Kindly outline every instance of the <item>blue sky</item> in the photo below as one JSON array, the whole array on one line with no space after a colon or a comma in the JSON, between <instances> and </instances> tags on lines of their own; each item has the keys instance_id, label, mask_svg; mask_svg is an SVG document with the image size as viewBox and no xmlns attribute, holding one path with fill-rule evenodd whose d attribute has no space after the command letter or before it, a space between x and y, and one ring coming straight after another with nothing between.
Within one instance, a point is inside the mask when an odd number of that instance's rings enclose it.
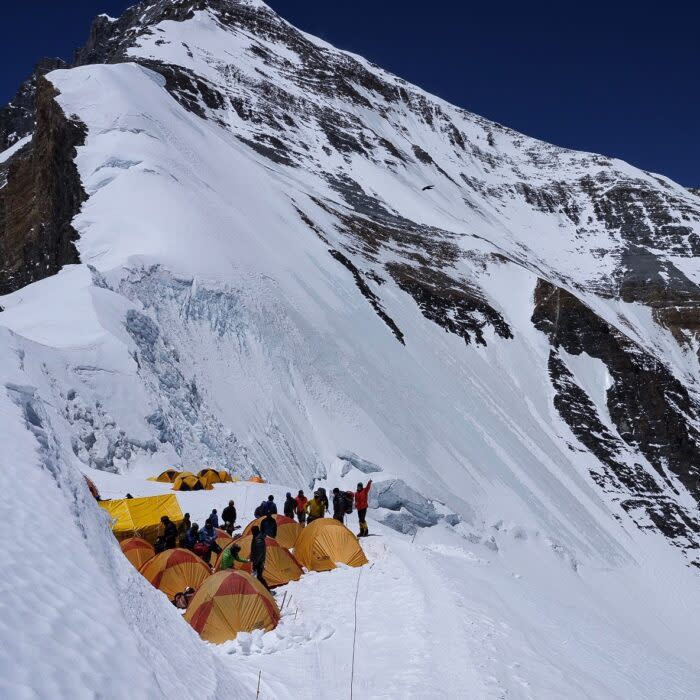
<instances>
[{"instance_id":1,"label":"blue sky","mask_svg":"<svg viewBox=\"0 0 700 700\"><path fill-rule=\"evenodd\" d=\"M639 2L590 0L586 3L538 2L497 2L377 0L267 0L270 5L292 23L336 45L358 53L447 100L531 135L559 145L617 156L643 168L663 173L685 185L700 186L700 2ZM39 1L8 4L0 10L0 26L4 28L0 49L0 103L6 103L39 57L57 55L66 58L85 41L92 16L104 11L116 16L132 2L121 0L73 0L69 2Z\"/></svg>"}]
</instances>

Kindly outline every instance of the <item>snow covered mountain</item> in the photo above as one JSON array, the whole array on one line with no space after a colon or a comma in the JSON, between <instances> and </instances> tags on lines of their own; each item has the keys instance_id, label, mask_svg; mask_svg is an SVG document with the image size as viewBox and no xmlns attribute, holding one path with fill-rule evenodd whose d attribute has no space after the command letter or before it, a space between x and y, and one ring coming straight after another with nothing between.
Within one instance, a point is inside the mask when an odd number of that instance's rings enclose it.
<instances>
[{"instance_id":1,"label":"snow covered mountain","mask_svg":"<svg viewBox=\"0 0 700 700\"><path fill-rule=\"evenodd\" d=\"M93 469L140 478L172 464L227 467L295 489L315 482L352 484L374 476L374 519L401 534L427 527L498 558L506 578L527 552L557 585L575 587L583 610L584 591L611 612L610 629L626 629L636 613L645 617L629 676L597 686L592 679L622 642L601 623L581 644L600 644L600 654L569 686L493 686L487 696L582 697L690 697L700 670L690 651L698 640L682 611L698 610L697 571L700 561L700 288L700 197L665 178L606 157L553 147L459 109L372 65L293 28L259 0L160 0L137 4L117 20L101 15L71 67L44 62L0 116L0 343L2 358L3 470L18 479L42 463L62 489L64 526L104 535L76 473ZM128 606L115 614L146 649L158 644ZM122 565L106 535L98 550L116 571ZM212 682L188 691L195 697L216 696L226 684ZM122 571L124 590L142 585ZM14 499L31 504L33 496L19 488ZM542 598L559 595L538 579ZM517 628L518 611L500 612ZM103 593L111 605L127 593ZM521 621L524 636L535 615ZM588 611L573 619L584 627Z\"/></svg>"}]
</instances>

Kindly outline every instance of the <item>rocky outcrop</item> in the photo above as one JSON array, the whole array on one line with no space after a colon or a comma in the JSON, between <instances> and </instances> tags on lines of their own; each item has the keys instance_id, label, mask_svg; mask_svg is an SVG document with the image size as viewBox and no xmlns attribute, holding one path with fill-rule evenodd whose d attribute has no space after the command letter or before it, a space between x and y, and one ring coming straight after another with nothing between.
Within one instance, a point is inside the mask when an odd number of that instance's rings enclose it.
<instances>
[{"instance_id":1,"label":"rocky outcrop","mask_svg":"<svg viewBox=\"0 0 700 700\"><path fill-rule=\"evenodd\" d=\"M36 95L36 125L31 147L16 154L8 164L7 183L0 191L0 294L9 293L30 283L54 274L64 265L79 262L79 257L74 243L78 236L71 223L86 198L75 163L76 147L83 143L86 133L83 125L65 115L55 99L57 92L44 77L38 79Z\"/></svg>"},{"instance_id":2,"label":"rocky outcrop","mask_svg":"<svg viewBox=\"0 0 700 700\"><path fill-rule=\"evenodd\" d=\"M65 62L60 59L44 59L37 64L33 73L20 87L17 93L10 103L0 110L0 152L4 151L21 139L33 133L36 119L37 93L39 84L42 77L51 71L66 66Z\"/></svg>"},{"instance_id":3,"label":"rocky outcrop","mask_svg":"<svg viewBox=\"0 0 700 700\"><path fill-rule=\"evenodd\" d=\"M604 466L603 472L592 469L593 477L602 487L616 495L625 509L644 527L646 519L680 546L692 549L700 548L700 524L695 513L684 508L675 497L682 487L700 505L700 410L686 388L658 358L652 356L601 318L573 294L546 281L539 280L535 293L534 326L549 336L552 347L549 360L549 372L555 391L554 406L579 440ZM584 353L605 363L611 379L607 394L607 409L613 426L605 425L590 398L577 383L560 355L560 348L572 356ZM633 462L635 453L642 455L654 471L649 471L639 458Z\"/></svg>"}]
</instances>

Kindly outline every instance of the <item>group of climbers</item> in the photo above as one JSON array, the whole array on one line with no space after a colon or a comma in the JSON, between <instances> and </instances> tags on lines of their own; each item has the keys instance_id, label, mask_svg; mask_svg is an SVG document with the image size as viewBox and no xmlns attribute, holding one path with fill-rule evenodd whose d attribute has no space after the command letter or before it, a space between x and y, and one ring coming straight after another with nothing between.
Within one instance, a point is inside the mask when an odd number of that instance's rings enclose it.
<instances>
[{"instance_id":1,"label":"group of climbers","mask_svg":"<svg viewBox=\"0 0 700 700\"><path fill-rule=\"evenodd\" d=\"M165 529L165 549L175 548L175 538L179 547L190 550L196 554L206 563L210 563L212 553L220 554L222 550L217 541L220 522L217 509L213 509L201 529L198 523L191 523L190 513L186 513L178 529L165 515L161 520ZM235 528L236 512L234 501L231 500L222 512L222 521L223 528L227 533L231 534ZM170 537L166 536L169 531Z\"/></svg>"},{"instance_id":2,"label":"group of climbers","mask_svg":"<svg viewBox=\"0 0 700 700\"><path fill-rule=\"evenodd\" d=\"M360 531L357 537L369 535L366 519L366 514L368 506L369 493L372 483L371 479L365 487L362 483L358 483L356 492L339 490L336 486L333 490L333 518L344 524L347 516L351 514L354 506L358 513ZM320 518L324 518L329 509L329 501L325 488L318 488L310 500L305 496L304 491L300 489L295 499L288 491L284 505L284 516L294 519L295 515L302 527ZM276 513L277 511L273 496L269 496L267 501L262 504L256 511L256 517L261 517L271 505Z\"/></svg>"}]
</instances>

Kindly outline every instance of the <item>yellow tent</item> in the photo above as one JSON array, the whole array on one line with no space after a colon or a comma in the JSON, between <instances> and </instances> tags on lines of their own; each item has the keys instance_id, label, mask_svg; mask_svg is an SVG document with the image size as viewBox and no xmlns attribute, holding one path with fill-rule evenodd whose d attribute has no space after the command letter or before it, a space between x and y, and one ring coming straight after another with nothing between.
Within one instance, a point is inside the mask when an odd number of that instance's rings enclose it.
<instances>
[{"instance_id":1,"label":"yellow tent","mask_svg":"<svg viewBox=\"0 0 700 700\"><path fill-rule=\"evenodd\" d=\"M145 563L155 556L154 547L144 539L136 537L132 537L121 541L120 546L127 559L134 565L136 569L140 569Z\"/></svg>"},{"instance_id":2,"label":"yellow tent","mask_svg":"<svg viewBox=\"0 0 700 700\"><path fill-rule=\"evenodd\" d=\"M269 631L276 627L280 619L280 611L274 598L261 583L250 575L241 571L227 570L208 577L199 587L186 612L184 618L199 634L203 640L218 644L234 639L241 631L250 632L257 629Z\"/></svg>"},{"instance_id":3,"label":"yellow tent","mask_svg":"<svg viewBox=\"0 0 700 700\"><path fill-rule=\"evenodd\" d=\"M295 545L294 553L297 560L309 570L318 571L327 571L335 568L336 563L343 563L350 566L357 567L369 563L355 535L339 521L331 518L322 518L314 521L303 529Z\"/></svg>"},{"instance_id":4,"label":"yellow tent","mask_svg":"<svg viewBox=\"0 0 700 700\"><path fill-rule=\"evenodd\" d=\"M108 500L99 502L100 506L109 512L114 522L112 528L115 535L119 541L135 536L143 538L152 544L158 536L161 526L160 518L166 514L177 526L183 519L183 515L175 495L160 495L150 497Z\"/></svg>"},{"instance_id":5,"label":"yellow tent","mask_svg":"<svg viewBox=\"0 0 700 700\"><path fill-rule=\"evenodd\" d=\"M276 539L279 544L288 549L292 549L295 545L302 531L301 525L295 521L280 514L271 516L275 519L277 526L277 534ZM264 518L260 517L252 521L247 525L242 534L244 536L251 534L252 527L256 525L260 526Z\"/></svg>"},{"instance_id":6,"label":"yellow tent","mask_svg":"<svg viewBox=\"0 0 700 700\"><path fill-rule=\"evenodd\" d=\"M170 468L164 471L156 477L151 477L147 480L150 480L165 483L173 483L180 474L180 472L175 469Z\"/></svg>"},{"instance_id":7,"label":"yellow tent","mask_svg":"<svg viewBox=\"0 0 700 700\"><path fill-rule=\"evenodd\" d=\"M270 587L275 587L287 584L293 580L299 580L303 573L301 566L292 554L275 540L266 536L266 555L264 571L264 578ZM250 557L253 535L246 535L230 543L240 547L240 556L246 559ZM250 571L250 564L240 564L234 561L234 568L238 570ZM217 561L216 570L221 570L221 556Z\"/></svg>"},{"instance_id":8,"label":"yellow tent","mask_svg":"<svg viewBox=\"0 0 700 700\"><path fill-rule=\"evenodd\" d=\"M219 478L221 483L228 483L233 482L233 479L229 472L225 470L219 470L218 475L219 473Z\"/></svg>"},{"instance_id":9,"label":"yellow tent","mask_svg":"<svg viewBox=\"0 0 700 700\"><path fill-rule=\"evenodd\" d=\"M211 573L210 567L202 561L199 557L189 550L176 548L165 551L153 557L141 567L140 572L152 585L162 591L172 600L178 592L182 592L188 587L198 589Z\"/></svg>"},{"instance_id":10,"label":"yellow tent","mask_svg":"<svg viewBox=\"0 0 700 700\"><path fill-rule=\"evenodd\" d=\"M210 468L206 468L201 470L197 475L204 484L209 486L217 483L221 483L221 478L219 472Z\"/></svg>"},{"instance_id":11,"label":"yellow tent","mask_svg":"<svg viewBox=\"0 0 700 700\"><path fill-rule=\"evenodd\" d=\"M180 475L173 484L172 490L181 491L189 491L210 490L213 488L210 483L192 474Z\"/></svg>"}]
</instances>

